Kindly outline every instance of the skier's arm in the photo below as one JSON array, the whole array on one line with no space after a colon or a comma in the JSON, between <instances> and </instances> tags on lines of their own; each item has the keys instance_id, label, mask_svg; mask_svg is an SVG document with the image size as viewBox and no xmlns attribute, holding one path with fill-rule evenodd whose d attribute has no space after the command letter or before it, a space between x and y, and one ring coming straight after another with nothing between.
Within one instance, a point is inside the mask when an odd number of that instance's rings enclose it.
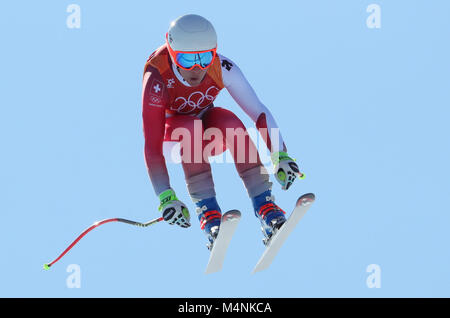
<instances>
[{"instance_id":1,"label":"skier's arm","mask_svg":"<svg viewBox=\"0 0 450 318\"><path fill-rule=\"evenodd\" d=\"M304 175L300 172L296 163L287 153L287 149L285 145L279 129L272 115L266 106L261 102L241 71L237 65L226 57L220 56L222 68L222 76L224 84L230 94L237 103L255 123L271 153L271 157L274 167L275 178L281 185L283 190L287 190L292 184L298 176L304 179Z\"/></svg>"},{"instance_id":2,"label":"skier's arm","mask_svg":"<svg viewBox=\"0 0 450 318\"><path fill-rule=\"evenodd\" d=\"M145 71L143 80L142 103L143 129L145 141L145 146L144 151L147 168L154 190L157 195L170 188L169 177L163 153L163 144L165 129L165 108L167 101L167 93L165 87L158 87L155 92L155 85L163 83L161 76L157 70L149 66Z\"/></svg>"},{"instance_id":3,"label":"skier's arm","mask_svg":"<svg viewBox=\"0 0 450 318\"><path fill-rule=\"evenodd\" d=\"M224 84L230 94L236 102L250 118L254 121L257 128L262 132L266 128L266 133L261 134L267 146L271 153L286 152L286 147L277 124L269 109L260 101L255 92L237 65L229 59L220 55L222 67L222 76Z\"/></svg>"}]
</instances>

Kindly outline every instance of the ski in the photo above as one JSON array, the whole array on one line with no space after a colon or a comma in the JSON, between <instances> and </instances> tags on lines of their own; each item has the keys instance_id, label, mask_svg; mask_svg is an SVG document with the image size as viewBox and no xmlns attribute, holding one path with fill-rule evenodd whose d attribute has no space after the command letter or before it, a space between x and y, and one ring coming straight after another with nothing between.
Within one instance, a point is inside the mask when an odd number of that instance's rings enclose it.
<instances>
[{"instance_id":1,"label":"ski","mask_svg":"<svg viewBox=\"0 0 450 318\"><path fill-rule=\"evenodd\" d=\"M297 200L296 205L293 211L286 222L283 224L279 230L275 232L266 245L266 249L253 270L253 274L268 268L271 264L281 247L288 237L292 232L300 220L305 214L315 200L315 194L309 193L303 195Z\"/></svg>"},{"instance_id":2,"label":"ski","mask_svg":"<svg viewBox=\"0 0 450 318\"><path fill-rule=\"evenodd\" d=\"M236 229L241 217L241 213L237 210L230 210L222 215L221 222L218 235L214 242L212 247L208 264L206 269L205 274L209 274L220 271L222 267L225 257L227 249L231 241L233 235Z\"/></svg>"}]
</instances>

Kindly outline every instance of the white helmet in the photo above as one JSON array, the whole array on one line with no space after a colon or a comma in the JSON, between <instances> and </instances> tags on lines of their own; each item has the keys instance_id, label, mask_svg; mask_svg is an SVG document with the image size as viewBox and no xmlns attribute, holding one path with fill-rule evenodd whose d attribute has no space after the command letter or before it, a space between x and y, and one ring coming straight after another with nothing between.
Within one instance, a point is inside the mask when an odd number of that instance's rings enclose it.
<instances>
[{"instance_id":1,"label":"white helmet","mask_svg":"<svg viewBox=\"0 0 450 318\"><path fill-rule=\"evenodd\" d=\"M187 52L194 51L204 51L213 49L217 47L217 36L213 25L206 19L198 15L192 14L184 15L171 22L167 35L167 41L173 51L183 51Z\"/></svg>"}]
</instances>

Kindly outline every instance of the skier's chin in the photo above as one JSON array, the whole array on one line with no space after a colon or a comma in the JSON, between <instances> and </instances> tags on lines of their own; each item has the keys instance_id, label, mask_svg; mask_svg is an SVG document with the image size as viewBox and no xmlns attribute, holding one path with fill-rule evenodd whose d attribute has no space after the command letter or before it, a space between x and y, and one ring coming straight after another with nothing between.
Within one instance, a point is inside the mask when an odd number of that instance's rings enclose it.
<instances>
[{"instance_id":1,"label":"skier's chin","mask_svg":"<svg viewBox=\"0 0 450 318\"><path fill-rule=\"evenodd\" d=\"M189 80L189 84L192 86L197 86L201 84L202 78L190 78Z\"/></svg>"},{"instance_id":2,"label":"skier's chin","mask_svg":"<svg viewBox=\"0 0 450 318\"><path fill-rule=\"evenodd\" d=\"M196 86L200 85L205 76L207 72L206 70L202 70L199 68L195 68L192 70L186 70L179 68L178 69L178 70L181 75L185 80L187 82L192 86Z\"/></svg>"}]
</instances>

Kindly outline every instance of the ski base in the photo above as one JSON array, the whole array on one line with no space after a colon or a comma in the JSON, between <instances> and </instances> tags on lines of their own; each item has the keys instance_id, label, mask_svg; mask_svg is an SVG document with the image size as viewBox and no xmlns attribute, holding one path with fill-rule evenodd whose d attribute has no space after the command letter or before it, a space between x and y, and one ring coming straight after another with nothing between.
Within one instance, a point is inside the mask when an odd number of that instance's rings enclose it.
<instances>
[{"instance_id":1,"label":"ski base","mask_svg":"<svg viewBox=\"0 0 450 318\"><path fill-rule=\"evenodd\" d=\"M211 250L209 261L206 269L205 274L209 274L220 271L223 265L227 250L241 217L241 213L237 210L230 210L222 215L221 223L218 235L214 242L213 246Z\"/></svg>"},{"instance_id":2,"label":"ski base","mask_svg":"<svg viewBox=\"0 0 450 318\"><path fill-rule=\"evenodd\" d=\"M272 236L266 246L266 249L253 270L252 274L263 270L269 267L283 244L310 207L315 200L315 197L313 193L310 193L303 195L297 200L296 205L293 211L286 222L282 225L280 229Z\"/></svg>"}]
</instances>

